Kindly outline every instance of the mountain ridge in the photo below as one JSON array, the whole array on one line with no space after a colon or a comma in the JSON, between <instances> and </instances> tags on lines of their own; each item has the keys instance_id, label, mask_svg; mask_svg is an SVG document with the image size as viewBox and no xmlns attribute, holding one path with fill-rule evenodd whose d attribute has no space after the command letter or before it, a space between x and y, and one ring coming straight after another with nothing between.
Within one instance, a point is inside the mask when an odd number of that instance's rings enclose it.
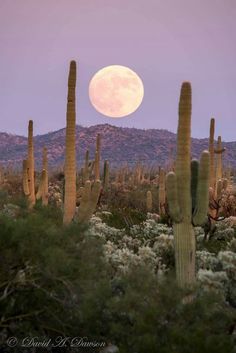
<instances>
[{"instance_id":1,"label":"mountain ridge","mask_svg":"<svg viewBox=\"0 0 236 353\"><path fill-rule=\"evenodd\" d=\"M76 139L77 161L80 162L84 159L85 152L88 148L91 152L91 159L94 157L96 136L100 132L102 139L102 159L108 159L112 165L121 164L127 162L130 164L134 164L141 160L144 164L150 164L154 163L164 167L171 155L175 155L176 143L176 134L170 131L163 129L144 129L120 127L108 124L100 124L87 127L76 125ZM45 145L48 149L49 166L54 167L62 166L64 162L65 140L65 128L43 134L34 136L35 158L36 166L40 168L42 156L42 150ZM4 132L0 132L0 164L4 165L11 164L18 167L22 165L22 161L26 158L27 152L27 137ZM226 151L224 155L224 163L236 168L236 141L222 143L226 147ZM192 158L198 158L203 149L208 149L208 138L192 138Z\"/></svg>"}]
</instances>

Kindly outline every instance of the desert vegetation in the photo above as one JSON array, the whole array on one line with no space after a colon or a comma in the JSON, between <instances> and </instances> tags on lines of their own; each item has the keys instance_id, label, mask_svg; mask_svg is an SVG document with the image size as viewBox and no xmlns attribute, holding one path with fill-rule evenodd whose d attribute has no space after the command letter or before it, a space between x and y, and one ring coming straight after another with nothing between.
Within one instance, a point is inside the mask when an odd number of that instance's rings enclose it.
<instances>
[{"instance_id":1,"label":"desert vegetation","mask_svg":"<svg viewBox=\"0 0 236 353\"><path fill-rule=\"evenodd\" d=\"M223 162L225 150L220 135L216 143L214 134L215 120L210 119L209 150L203 150L199 160L191 159L191 124L192 90L190 82L183 82L180 92L176 156L172 156L162 165L146 165L141 162L132 167L127 163L112 169L112 160L103 160L102 136L97 134L94 159L88 149L83 157L83 164L76 166L76 61L71 61L69 71L66 122L65 162L63 170L49 170L46 145L42 152L42 170L35 170L33 121L29 120L27 157L22 162L22 172L2 167L0 173L0 309L0 341L4 352L22 352L21 346L11 347L6 343L9 337L17 337L19 341L25 337L46 337L52 340L46 351L55 352L52 344L59 337L85 337L85 341L100 343L92 347L79 346L72 350L69 339L59 351L140 353L191 352L235 353L236 333L236 187L233 181L233 170Z\"/></svg>"}]
</instances>

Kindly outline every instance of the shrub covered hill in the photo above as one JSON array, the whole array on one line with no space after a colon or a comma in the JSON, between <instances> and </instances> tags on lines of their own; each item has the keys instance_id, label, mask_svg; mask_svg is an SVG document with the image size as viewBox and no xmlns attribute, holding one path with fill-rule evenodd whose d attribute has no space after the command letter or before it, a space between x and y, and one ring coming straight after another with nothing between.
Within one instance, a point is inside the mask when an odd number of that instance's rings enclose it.
<instances>
[{"instance_id":1,"label":"shrub covered hill","mask_svg":"<svg viewBox=\"0 0 236 353\"><path fill-rule=\"evenodd\" d=\"M89 157L94 158L96 134L100 133L102 137L102 159L108 159L112 166L128 162L131 165L139 161L145 164L152 165L152 163L163 166L175 156L176 140L176 134L166 130L152 129L145 130L141 129L116 127L108 124L102 124L88 127L77 126L77 139L76 143L77 149L77 158L78 162L83 160L86 150L89 149L91 153ZM49 164L54 167L61 166L64 160L65 138L65 128L42 135L36 136L34 140L36 165L40 164L42 149L45 145L48 150L48 154ZM12 164L21 167L23 158L26 158L27 148L27 138L23 136L19 136L6 133L0 133L0 165ZM227 142L223 144L227 151L224 155L224 163L236 168L236 142ZM192 145L193 157L199 157L202 150L208 148L208 138L200 139L192 138Z\"/></svg>"}]
</instances>

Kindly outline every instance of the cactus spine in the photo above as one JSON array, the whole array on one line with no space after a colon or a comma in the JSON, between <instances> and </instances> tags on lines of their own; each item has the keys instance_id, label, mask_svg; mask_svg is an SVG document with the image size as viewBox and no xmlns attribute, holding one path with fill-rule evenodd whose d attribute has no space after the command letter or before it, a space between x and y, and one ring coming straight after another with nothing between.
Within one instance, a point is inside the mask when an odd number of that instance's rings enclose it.
<instances>
[{"instance_id":1,"label":"cactus spine","mask_svg":"<svg viewBox=\"0 0 236 353\"><path fill-rule=\"evenodd\" d=\"M28 159L27 157L28 165L28 176L29 190L29 194L28 198L29 202L29 207L32 208L35 204L36 199L35 196L35 189L34 170L34 154L33 135L33 122L34 121L30 120L28 126Z\"/></svg>"},{"instance_id":2,"label":"cactus spine","mask_svg":"<svg viewBox=\"0 0 236 353\"><path fill-rule=\"evenodd\" d=\"M75 99L76 73L76 62L71 60L70 65L68 83L67 109L66 118L66 145L65 168L65 186L64 205L64 209L63 224L69 224L72 220L74 216L76 207L76 157L75 138L76 130L75 132L76 122Z\"/></svg>"},{"instance_id":3,"label":"cactus spine","mask_svg":"<svg viewBox=\"0 0 236 353\"><path fill-rule=\"evenodd\" d=\"M196 205L193 213L192 207L191 186L190 146L191 142L191 86L189 82L183 82L181 89L179 107L179 117L177 137L176 173L172 172L168 173L166 180L167 194L167 198L169 206L169 211L173 221L176 271L178 285L183 288L192 286L195 281L195 239L193 225L198 225L203 223L207 215L208 203L209 171L209 151L204 151L201 156L197 186Z\"/></svg>"}]
</instances>

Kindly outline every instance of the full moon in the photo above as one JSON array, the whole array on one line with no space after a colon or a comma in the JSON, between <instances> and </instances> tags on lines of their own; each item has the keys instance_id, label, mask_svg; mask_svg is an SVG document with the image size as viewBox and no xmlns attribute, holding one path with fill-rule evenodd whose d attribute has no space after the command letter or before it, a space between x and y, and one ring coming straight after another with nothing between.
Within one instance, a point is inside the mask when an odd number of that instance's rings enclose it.
<instances>
[{"instance_id":1,"label":"full moon","mask_svg":"<svg viewBox=\"0 0 236 353\"><path fill-rule=\"evenodd\" d=\"M113 118L122 118L136 111L142 102L144 94L144 89L142 81L138 75L134 71L127 67L118 65L112 65L103 68L96 73L92 78L89 85L89 97L92 104L96 110L106 116Z\"/></svg>"}]
</instances>

